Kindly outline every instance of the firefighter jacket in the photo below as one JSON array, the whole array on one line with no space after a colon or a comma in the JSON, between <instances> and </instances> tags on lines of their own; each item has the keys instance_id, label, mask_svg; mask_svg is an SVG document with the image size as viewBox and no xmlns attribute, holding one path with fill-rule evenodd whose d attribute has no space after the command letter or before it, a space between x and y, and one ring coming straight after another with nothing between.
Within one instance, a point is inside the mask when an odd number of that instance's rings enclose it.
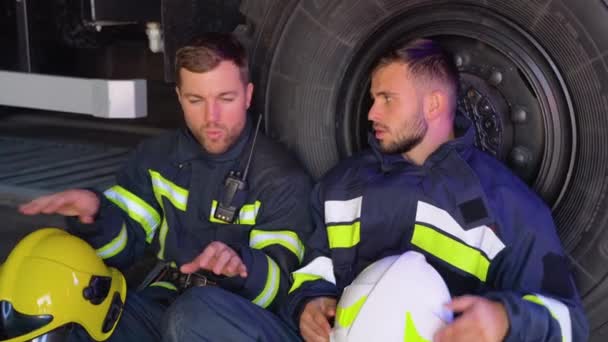
<instances>
[{"instance_id":1,"label":"firefighter jacket","mask_svg":"<svg viewBox=\"0 0 608 342\"><path fill-rule=\"evenodd\" d=\"M211 241L222 241L238 252L247 268L248 278L222 277L216 280L220 286L249 299L259 306L269 307L281 296L285 295L289 287L290 272L298 267L304 255L303 239L311 230L308 201L311 189L311 180L295 160L290 157L284 149L259 133L247 179L247 190L239 195L242 205L234 223L227 223L213 217L224 188L224 181L230 171L239 171L241 158L247 158L251 150L251 136L254 131L249 120L240 137L225 153L214 155L206 153L187 128L141 143L117 177L117 184L100 194L101 206L93 228L71 228L95 247L99 255L110 265L125 269L144 254L147 247L152 248L160 260L174 262L175 268L191 261L202 252Z\"/></svg>"},{"instance_id":2,"label":"firefighter jacket","mask_svg":"<svg viewBox=\"0 0 608 342\"><path fill-rule=\"evenodd\" d=\"M293 273L293 282L286 304L281 310L282 315L296 328L305 303L318 296L338 296L365 267L382 258L412 250L423 253L428 261L443 277L452 297L468 294L480 296L503 303L511 323L506 341L587 341L588 328L577 292L549 210L541 199L497 160L473 146L474 130L467 118L457 116L455 124L457 137L441 146L420 167L411 163L398 154L390 155L379 153L377 139L370 137L372 149L346 160L329 172L313 190L312 208L316 229L308 243L304 267ZM340 317L356 317L354 312L345 312ZM350 322L340 322L340 326L347 326ZM358 310L356 306L343 310Z\"/></svg>"}]
</instances>

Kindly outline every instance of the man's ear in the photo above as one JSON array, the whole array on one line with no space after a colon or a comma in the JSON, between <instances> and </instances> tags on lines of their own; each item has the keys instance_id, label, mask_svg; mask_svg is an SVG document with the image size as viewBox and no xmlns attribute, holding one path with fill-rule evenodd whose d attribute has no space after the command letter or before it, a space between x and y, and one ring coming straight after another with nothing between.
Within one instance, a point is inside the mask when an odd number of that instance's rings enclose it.
<instances>
[{"instance_id":1,"label":"man's ear","mask_svg":"<svg viewBox=\"0 0 608 342\"><path fill-rule=\"evenodd\" d=\"M249 109L251 103L254 87L254 85L250 82L249 82L246 87L246 101L247 109Z\"/></svg>"},{"instance_id":2,"label":"man's ear","mask_svg":"<svg viewBox=\"0 0 608 342\"><path fill-rule=\"evenodd\" d=\"M423 105L424 112L426 119L430 121L436 119L445 109L447 105L447 98L446 94L442 91L438 90L434 90L425 96L424 100Z\"/></svg>"}]
</instances>

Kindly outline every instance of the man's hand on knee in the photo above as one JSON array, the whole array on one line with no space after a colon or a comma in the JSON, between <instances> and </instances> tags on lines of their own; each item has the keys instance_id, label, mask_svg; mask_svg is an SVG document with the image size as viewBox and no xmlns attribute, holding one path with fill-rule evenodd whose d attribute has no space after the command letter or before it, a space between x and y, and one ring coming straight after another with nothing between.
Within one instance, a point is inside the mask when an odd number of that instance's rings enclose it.
<instances>
[{"instance_id":1,"label":"man's hand on knee","mask_svg":"<svg viewBox=\"0 0 608 342\"><path fill-rule=\"evenodd\" d=\"M233 277L238 275L243 278L247 278L247 269L237 252L222 242L218 241L214 241L208 245L202 253L189 263L182 265L180 269L181 273L193 273L201 269L210 271L217 275L223 275L229 277Z\"/></svg>"},{"instance_id":2,"label":"man's hand on knee","mask_svg":"<svg viewBox=\"0 0 608 342\"><path fill-rule=\"evenodd\" d=\"M448 308L456 312L460 312L462 315L453 322L436 333L433 340L435 342L481 341L488 342L496 342L503 341L508 331L509 326L509 322L506 310L502 303L492 301L482 297L472 296L464 296L455 298L448 304Z\"/></svg>"},{"instance_id":3,"label":"man's hand on knee","mask_svg":"<svg viewBox=\"0 0 608 342\"><path fill-rule=\"evenodd\" d=\"M328 297L320 297L312 300L306 304L300 318L300 332L305 341L310 342L322 342L329 341L329 337L331 332L331 327L329 320L335 316L336 312L336 299Z\"/></svg>"}]
</instances>

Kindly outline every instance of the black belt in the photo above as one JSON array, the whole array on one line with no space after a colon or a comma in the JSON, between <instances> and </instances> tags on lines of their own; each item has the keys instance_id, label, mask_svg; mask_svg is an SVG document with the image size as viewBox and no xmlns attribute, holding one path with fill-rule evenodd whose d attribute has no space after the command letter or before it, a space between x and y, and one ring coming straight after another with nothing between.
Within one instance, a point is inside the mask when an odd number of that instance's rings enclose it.
<instances>
[{"instance_id":1,"label":"black belt","mask_svg":"<svg viewBox=\"0 0 608 342\"><path fill-rule=\"evenodd\" d=\"M165 262L161 262L154 267L138 288L140 290L158 282L168 282L174 285L180 293L192 287L211 286L217 285L217 283L210 279L210 275L205 272L201 271L189 274L182 273L176 268Z\"/></svg>"}]
</instances>

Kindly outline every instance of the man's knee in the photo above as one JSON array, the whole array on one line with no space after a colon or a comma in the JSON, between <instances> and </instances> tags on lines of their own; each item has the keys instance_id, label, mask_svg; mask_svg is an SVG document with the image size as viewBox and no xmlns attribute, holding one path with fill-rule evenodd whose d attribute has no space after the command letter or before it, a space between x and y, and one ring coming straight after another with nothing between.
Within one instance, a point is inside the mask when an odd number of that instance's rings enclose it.
<instances>
[{"instance_id":1,"label":"man's knee","mask_svg":"<svg viewBox=\"0 0 608 342\"><path fill-rule=\"evenodd\" d=\"M208 310L212 311L224 301L218 299L226 295L227 292L219 288L208 286L206 287L195 287L191 288L179 296L172 304L169 309L169 312L178 312L200 314Z\"/></svg>"},{"instance_id":2,"label":"man's knee","mask_svg":"<svg viewBox=\"0 0 608 342\"><path fill-rule=\"evenodd\" d=\"M163 333L165 336L162 340L173 341L184 341L193 336L200 336L204 331L204 326L217 325L218 315L218 310L221 310L220 306L223 301L219 298L224 295L221 289L210 287L194 287L180 295L170 307L165 314L163 321Z\"/></svg>"}]
</instances>

